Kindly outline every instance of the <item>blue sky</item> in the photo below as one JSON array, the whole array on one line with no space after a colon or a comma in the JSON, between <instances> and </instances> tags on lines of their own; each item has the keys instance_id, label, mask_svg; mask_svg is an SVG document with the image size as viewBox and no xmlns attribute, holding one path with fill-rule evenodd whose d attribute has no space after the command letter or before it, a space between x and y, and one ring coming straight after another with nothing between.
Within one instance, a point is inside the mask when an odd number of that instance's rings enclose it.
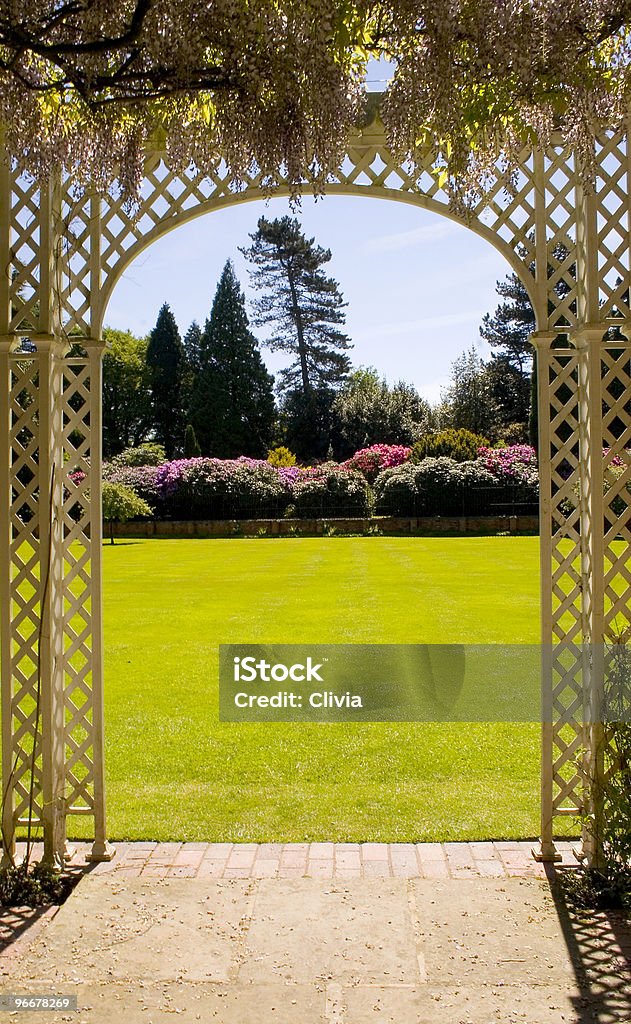
<instances>
[{"instance_id":1,"label":"blue sky","mask_svg":"<svg viewBox=\"0 0 631 1024\"><path fill-rule=\"evenodd\" d=\"M347 331L355 346L349 354L355 365L372 365L391 382L401 379L413 384L429 399L436 402L449 377L450 364L465 349L475 344L484 357L489 351L478 335L483 313L493 310L499 301L494 285L511 270L503 257L487 242L470 230L442 216L398 202L362 196L354 197L327 196L317 201L305 196L297 214L307 235L333 252L327 273L335 277L347 302ZM183 334L193 319L203 324L210 311L216 285L226 259L232 258L247 299L252 295L246 264L237 247L247 245L260 215L273 218L290 212L287 200L246 202L202 216L159 239L130 265L115 289L104 323L142 335L151 331L163 301L170 305ZM263 356L272 373L287 363L287 357L262 349Z\"/></svg>"}]
</instances>

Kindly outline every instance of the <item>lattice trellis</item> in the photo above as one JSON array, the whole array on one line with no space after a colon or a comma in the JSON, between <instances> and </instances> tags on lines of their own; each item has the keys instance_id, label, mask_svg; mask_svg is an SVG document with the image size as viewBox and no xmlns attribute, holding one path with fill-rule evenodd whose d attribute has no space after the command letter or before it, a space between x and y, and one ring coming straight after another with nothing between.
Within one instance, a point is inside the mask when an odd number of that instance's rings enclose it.
<instances>
[{"instance_id":1,"label":"lattice trellis","mask_svg":"<svg viewBox=\"0 0 631 1024\"><path fill-rule=\"evenodd\" d=\"M33 819L44 824L48 855L60 857L67 814L91 815L95 824L94 857L106 857L103 775L100 519L100 336L108 300L117 281L130 262L158 237L193 217L261 195L261 178L254 174L237 188L224 164L206 177L193 168L174 174L164 152L148 153L139 208L132 215L117 196L77 195L71 182L54 177L45 190L13 174L8 159L1 171L0 240L4 254L0 279L0 415L10 441L1 453L0 554L2 574L3 771L7 793L3 825L8 844L29 807L25 782L35 731L34 705L39 664L42 678L42 742L38 748ZM588 651L630 626L631 573L628 566L631 417L631 349L623 333L610 329L613 316L624 333L629 303L628 138L609 134L597 144L597 189L586 192L577 176L573 153L560 141L547 152L523 150L516 176L509 182L499 166L466 223L502 252L529 292L536 313L541 449L541 562L544 713L542 791L542 856L554 858L553 828L565 815L581 815L589 804L584 765L595 761L595 737L589 713L605 670ZM439 182L431 150L416 167L399 163L390 152L378 119L349 141L346 157L327 192L395 199L455 218ZM30 339L25 351L14 350L24 336Z\"/></svg>"},{"instance_id":2,"label":"lattice trellis","mask_svg":"<svg viewBox=\"0 0 631 1024\"><path fill-rule=\"evenodd\" d=\"M8 517L1 523L9 542L9 559L3 559L3 612L11 624L10 638L2 637L3 715L3 774L8 790L3 825L6 838L30 819L34 837L44 831L47 857L59 859L65 843L65 821L67 814L87 814L95 819L95 854L107 852L104 837L100 640L100 605L93 606L93 562L99 563L101 536L99 525L100 480L93 478L94 431L93 382L100 389L100 345L86 358L67 354L67 344L38 336L17 350L5 342L0 354L8 388L2 415L9 428L8 458L4 466L9 489ZM34 785L29 784L36 737Z\"/></svg>"}]
</instances>

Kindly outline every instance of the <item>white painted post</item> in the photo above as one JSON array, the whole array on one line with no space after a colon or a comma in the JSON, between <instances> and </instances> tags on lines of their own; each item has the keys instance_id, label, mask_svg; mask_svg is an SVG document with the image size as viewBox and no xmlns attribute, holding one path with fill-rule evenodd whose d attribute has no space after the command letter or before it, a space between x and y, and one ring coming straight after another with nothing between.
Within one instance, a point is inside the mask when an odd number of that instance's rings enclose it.
<instances>
[{"instance_id":1,"label":"white painted post","mask_svg":"<svg viewBox=\"0 0 631 1024\"><path fill-rule=\"evenodd\" d=\"M94 798L94 820L95 834L94 841L88 861L110 861L115 854L115 849L107 842L106 821L104 734L102 611L102 365L102 359L105 346L104 342L91 339L83 342L88 354L90 370L90 498L91 600L92 652L92 699Z\"/></svg>"},{"instance_id":2,"label":"white painted post","mask_svg":"<svg viewBox=\"0 0 631 1024\"><path fill-rule=\"evenodd\" d=\"M44 840L44 861L63 865L66 839L65 774L65 741L63 643L63 560L61 511L63 503L63 471L61 377L65 344L52 336L34 335L31 340L36 344L39 367L39 510L38 519L40 559L40 615L39 670L41 701L40 712L40 732L41 736Z\"/></svg>"},{"instance_id":3,"label":"white painted post","mask_svg":"<svg viewBox=\"0 0 631 1024\"><path fill-rule=\"evenodd\" d=\"M581 534L584 620L583 624L584 662L584 747L583 768L585 779L585 812L589 819L583 828L583 854L590 867L599 868L603 865L602 840L604 729L601 719L604 700L605 666L604 650L605 630L604 545L605 516L604 497L601 356L606 324L595 324L582 329L576 336L576 344L581 356L581 472L580 476L581 498Z\"/></svg>"},{"instance_id":4,"label":"white painted post","mask_svg":"<svg viewBox=\"0 0 631 1024\"><path fill-rule=\"evenodd\" d=\"M552 536L553 526L552 503L551 449L550 358L551 347L556 334L548 331L537 331L530 336L537 353L538 434L539 452L540 520L540 594L541 670L541 712L542 716L541 749L541 832L540 845L532 852L537 861L555 862L561 859L553 840L553 807L554 730L552 712L553 669L552 664L553 622L552 597Z\"/></svg>"},{"instance_id":5,"label":"white painted post","mask_svg":"<svg viewBox=\"0 0 631 1024\"><path fill-rule=\"evenodd\" d=\"M11 336L0 339L0 654L2 725L2 866L12 863L15 855L15 833L13 787L13 762L14 754L13 731L13 685L11 656L12 640L11 617L11 526L10 521L11 483L10 402L9 397L11 380L10 353L15 344L15 339Z\"/></svg>"}]
</instances>

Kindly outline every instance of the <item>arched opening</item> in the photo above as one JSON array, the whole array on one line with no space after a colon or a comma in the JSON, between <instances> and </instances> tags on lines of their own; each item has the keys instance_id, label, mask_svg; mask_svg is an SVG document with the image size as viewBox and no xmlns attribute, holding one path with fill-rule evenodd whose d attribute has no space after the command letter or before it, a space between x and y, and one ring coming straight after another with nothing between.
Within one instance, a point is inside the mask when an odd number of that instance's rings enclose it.
<instances>
[{"instance_id":1,"label":"arched opening","mask_svg":"<svg viewBox=\"0 0 631 1024\"><path fill-rule=\"evenodd\" d=\"M538 826L540 726L534 722L422 723L236 724L217 722L217 644L538 644L539 635L538 543L536 537L376 537L147 539L104 552L107 721L113 741L108 752L111 835L162 838L174 835L221 840L415 839L534 836ZM361 204L357 198L326 196L304 228L337 255L339 247L315 218L333 206L340 223L343 202L369 211L405 212L405 226L396 219L382 243L382 276L397 272L393 252L413 266L420 247L431 241L435 266L439 244L477 236L456 223L453 235L437 228L455 222L393 204ZM467 260L476 267L469 295L479 294L479 280L487 278L486 300L444 313L431 308L427 330L437 335L452 323L455 341L495 305L494 283L512 267L483 242ZM223 244L204 298L208 311L222 262L234 254L235 233L245 245L258 213L245 203L190 224L220 236ZM107 311L119 309L116 327L129 327L124 304L116 305L117 293L147 297L149 279L131 261L111 291ZM172 298L175 231L150 248L165 271L163 302ZM377 234L372 226L363 236L350 225L348 251L357 264L358 295L363 287L359 245ZM394 316L388 348L400 336L408 349L423 316L402 316L411 330L397 334ZM184 245L193 260L207 263L189 229ZM381 298L368 312L367 324L388 301L388 285L382 281ZM358 363L374 362L381 373L388 369L358 346L353 354ZM274 217L282 201L273 200L260 211ZM240 213L236 233L223 226L234 212ZM447 300L434 286L432 300L441 310ZM457 291L461 265L451 269L453 291ZM366 287L372 297L378 292L378 273ZM334 258L330 271L346 286ZM446 263L437 267L437 279L449 271ZM176 317L184 331L191 318ZM401 318L401 294L393 301ZM396 240L404 229L410 237Z\"/></svg>"}]
</instances>

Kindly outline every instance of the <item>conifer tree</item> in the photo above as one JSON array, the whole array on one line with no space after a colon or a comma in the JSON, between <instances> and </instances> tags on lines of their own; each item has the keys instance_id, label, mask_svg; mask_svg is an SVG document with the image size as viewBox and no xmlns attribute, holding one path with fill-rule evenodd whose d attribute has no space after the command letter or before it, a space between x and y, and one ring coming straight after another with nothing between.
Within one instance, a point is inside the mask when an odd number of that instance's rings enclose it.
<instances>
[{"instance_id":1,"label":"conifer tree","mask_svg":"<svg viewBox=\"0 0 631 1024\"><path fill-rule=\"evenodd\" d=\"M185 355L176 321L170 307L165 303L160 310L156 324L150 335L147 354L153 415L153 424L156 440L164 446L168 458L173 458L176 453L182 450L184 435L183 392L185 369Z\"/></svg>"},{"instance_id":2,"label":"conifer tree","mask_svg":"<svg viewBox=\"0 0 631 1024\"><path fill-rule=\"evenodd\" d=\"M480 333L494 351L491 361L488 365L494 399L502 426L514 423L522 423L527 430L532 444L536 446L537 410L535 353L529 339L532 332L536 330L536 318L527 290L517 274L509 273L504 280L496 283L496 290L499 296L505 300L497 306L495 312L484 316Z\"/></svg>"},{"instance_id":3,"label":"conifer tree","mask_svg":"<svg viewBox=\"0 0 631 1024\"><path fill-rule=\"evenodd\" d=\"M330 442L329 414L334 395L347 378L352 365L346 351L352 347L349 337L340 328L345 322L345 304L337 282L324 274L322 267L331 260L331 251L315 245L315 239L304 236L297 219L285 216L271 221L263 217L259 219L256 232L250 235L252 246L240 250L253 265L251 276L252 284L261 294L255 305L255 322L257 326L271 328L271 333L264 343L273 351L288 352L292 357L291 364L280 372L278 386L284 418L287 443L305 456L324 456Z\"/></svg>"},{"instance_id":4,"label":"conifer tree","mask_svg":"<svg viewBox=\"0 0 631 1024\"><path fill-rule=\"evenodd\" d=\"M337 282L323 273L321 267L331 260L331 251L315 245L315 239L306 238L297 219L286 216L272 221L260 217L256 232L250 235L253 245L240 251L255 265L251 275L253 286L262 293L255 306L257 326L272 326L272 333L265 343L271 350L288 352L294 357L290 366L281 372L279 391L284 392L299 390L305 396L320 389L336 388L347 378L351 362L345 352L352 347L349 338L338 328L345 323L345 304Z\"/></svg>"},{"instance_id":5,"label":"conifer tree","mask_svg":"<svg viewBox=\"0 0 631 1024\"><path fill-rule=\"evenodd\" d=\"M184 457L188 459L200 456L201 454L201 450L195 434L193 426L189 423L186 428L184 440Z\"/></svg>"},{"instance_id":6,"label":"conifer tree","mask_svg":"<svg viewBox=\"0 0 631 1024\"><path fill-rule=\"evenodd\" d=\"M227 261L218 284L210 316L205 325L200 344L200 368L193 386L190 408L190 419L203 454L226 458L242 455L264 456L271 445L276 416L273 388L274 379L266 370L255 338L251 332L245 307L245 299L231 261Z\"/></svg>"},{"instance_id":7,"label":"conifer tree","mask_svg":"<svg viewBox=\"0 0 631 1024\"><path fill-rule=\"evenodd\" d=\"M189 372L193 377L199 371L200 367L202 340L202 331L197 321L193 321L186 333L183 340L183 344L187 365Z\"/></svg>"}]
</instances>

